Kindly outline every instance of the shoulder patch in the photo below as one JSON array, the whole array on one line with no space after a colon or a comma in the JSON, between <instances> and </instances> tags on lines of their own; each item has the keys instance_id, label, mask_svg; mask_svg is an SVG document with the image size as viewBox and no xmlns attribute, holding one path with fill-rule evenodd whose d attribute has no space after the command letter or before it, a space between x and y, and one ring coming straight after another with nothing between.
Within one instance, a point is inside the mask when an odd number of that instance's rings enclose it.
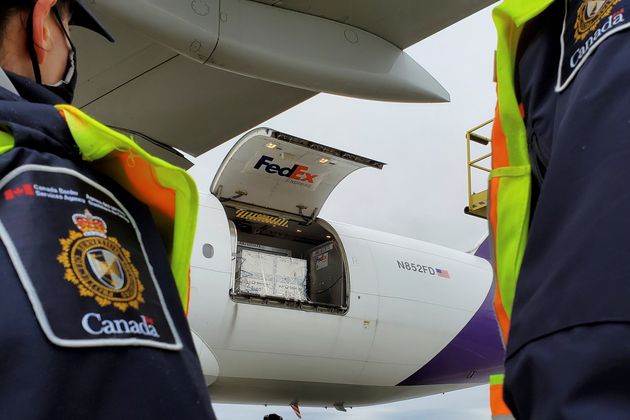
<instances>
[{"instance_id":1,"label":"shoulder patch","mask_svg":"<svg viewBox=\"0 0 630 420\"><path fill-rule=\"evenodd\" d=\"M556 92L561 92L570 84L587 60L600 44L610 36L630 26L630 17L625 9L625 5L630 5L630 0L565 0L565 15L561 40L561 51Z\"/></svg>"},{"instance_id":2,"label":"shoulder patch","mask_svg":"<svg viewBox=\"0 0 630 420\"><path fill-rule=\"evenodd\" d=\"M180 350L182 346L143 244L141 234L132 216L110 191L94 181L71 169L36 165L25 165L16 169L0 180L0 235L44 333L51 342L64 347L89 347L133 345L155 347L170 350Z\"/></svg>"}]
</instances>

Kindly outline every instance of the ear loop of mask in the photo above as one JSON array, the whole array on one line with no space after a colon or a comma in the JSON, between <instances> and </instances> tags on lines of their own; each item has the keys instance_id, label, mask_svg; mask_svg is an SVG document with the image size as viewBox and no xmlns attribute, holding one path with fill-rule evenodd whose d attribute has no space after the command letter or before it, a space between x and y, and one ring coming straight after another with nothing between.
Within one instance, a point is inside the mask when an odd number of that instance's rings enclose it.
<instances>
[{"instance_id":1,"label":"ear loop of mask","mask_svg":"<svg viewBox=\"0 0 630 420\"><path fill-rule=\"evenodd\" d=\"M33 35L33 22L34 8L30 13L28 19L27 25L28 39L29 53L32 64L35 80L39 84L41 84L41 72L35 48L34 40Z\"/></svg>"},{"instance_id":2,"label":"ear loop of mask","mask_svg":"<svg viewBox=\"0 0 630 420\"><path fill-rule=\"evenodd\" d=\"M76 49L73 43L71 38L66 30L60 15L58 7L54 5L53 11L56 18L62 31L70 46L71 50L69 60L69 67L67 70L65 78L52 86L58 86L64 84L69 84L74 76L76 71Z\"/></svg>"},{"instance_id":3,"label":"ear loop of mask","mask_svg":"<svg viewBox=\"0 0 630 420\"><path fill-rule=\"evenodd\" d=\"M33 24L34 8L29 15L27 25L29 53L32 64L35 80L38 84L42 84L41 71L35 47L33 35ZM65 83L69 83L75 71L75 63L76 49L71 39L64 26L57 6L53 6L52 10L56 18L64 35L68 41L71 47L70 68L67 72L65 79L55 84L58 85Z\"/></svg>"}]
</instances>

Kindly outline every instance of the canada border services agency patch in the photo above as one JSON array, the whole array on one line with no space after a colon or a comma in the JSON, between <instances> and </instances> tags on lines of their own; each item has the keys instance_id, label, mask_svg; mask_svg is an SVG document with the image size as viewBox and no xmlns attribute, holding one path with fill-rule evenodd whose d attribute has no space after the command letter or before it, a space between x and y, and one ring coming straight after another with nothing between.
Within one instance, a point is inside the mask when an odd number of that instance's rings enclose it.
<instances>
[{"instance_id":1,"label":"canada border services agency patch","mask_svg":"<svg viewBox=\"0 0 630 420\"><path fill-rule=\"evenodd\" d=\"M71 169L36 165L24 165L12 171L0 180L0 236L31 303L40 326L50 341L64 347L145 346L178 351L182 345L143 245L141 235L132 216L110 191L94 181Z\"/></svg>"},{"instance_id":2,"label":"canada border services agency patch","mask_svg":"<svg viewBox=\"0 0 630 420\"><path fill-rule=\"evenodd\" d=\"M610 36L630 26L630 18L627 14L626 6L630 5L630 0L565 0L565 15L561 40L561 51L556 92L561 92L570 84L586 61L601 43Z\"/></svg>"}]
</instances>

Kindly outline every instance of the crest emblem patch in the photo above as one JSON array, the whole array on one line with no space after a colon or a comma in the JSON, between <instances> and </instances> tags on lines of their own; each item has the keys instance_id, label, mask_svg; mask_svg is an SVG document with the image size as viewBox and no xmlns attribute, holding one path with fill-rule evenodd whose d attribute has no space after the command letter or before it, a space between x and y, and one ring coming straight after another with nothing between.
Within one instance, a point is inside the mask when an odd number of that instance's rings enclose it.
<instances>
[{"instance_id":1,"label":"crest emblem patch","mask_svg":"<svg viewBox=\"0 0 630 420\"><path fill-rule=\"evenodd\" d=\"M629 27L630 23L626 14L626 6L630 6L630 0L565 0L565 15L560 43L561 43L561 56L559 61L558 76L555 92L562 92L577 75L588 59L607 38Z\"/></svg>"},{"instance_id":2,"label":"crest emblem patch","mask_svg":"<svg viewBox=\"0 0 630 420\"><path fill-rule=\"evenodd\" d=\"M174 286L171 271L161 244L144 238L142 234L157 235L150 221L150 211L114 185L112 191L96 181L70 168L50 166L48 161L46 165L23 164L0 179L0 238L8 253L15 272L29 300L41 330L51 343L64 347L142 346L177 351L183 346L169 307L179 309L176 305L181 305ZM164 285L170 288L166 297L162 290ZM17 280L10 277L6 281Z\"/></svg>"},{"instance_id":3,"label":"crest emblem patch","mask_svg":"<svg viewBox=\"0 0 630 420\"><path fill-rule=\"evenodd\" d=\"M577 14L577 18L574 24L574 37L576 41L581 41L588 37L589 34L597 30L598 26L603 19L611 14L613 7L622 0L600 0L594 1L588 0L584 0L578 8Z\"/></svg>"},{"instance_id":4,"label":"crest emblem patch","mask_svg":"<svg viewBox=\"0 0 630 420\"><path fill-rule=\"evenodd\" d=\"M103 219L92 215L87 209L81 214L73 214L72 219L79 231L70 230L68 237L59 240L62 250L57 259L65 269L64 279L76 286L81 297L93 298L102 307L112 305L124 313L130 307L137 310L144 301L143 295L144 287L140 280L137 268L132 264L130 252L123 247L116 238L107 236L107 225Z\"/></svg>"}]
</instances>

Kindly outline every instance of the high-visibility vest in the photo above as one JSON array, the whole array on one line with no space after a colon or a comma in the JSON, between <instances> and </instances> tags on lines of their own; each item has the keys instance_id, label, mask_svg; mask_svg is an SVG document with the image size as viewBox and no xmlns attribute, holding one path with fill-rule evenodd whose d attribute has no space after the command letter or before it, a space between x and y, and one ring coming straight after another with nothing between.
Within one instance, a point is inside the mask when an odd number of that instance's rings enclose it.
<instances>
[{"instance_id":1,"label":"high-visibility vest","mask_svg":"<svg viewBox=\"0 0 630 420\"><path fill-rule=\"evenodd\" d=\"M490 176L488 217L494 245L494 265L497 283L494 306L502 333L503 341L507 342L517 280L526 244L530 214L531 184L530 164L525 125L522 112L522 108L517 99L514 79L518 42L525 24L548 7L554 0L505 0L493 10L493 18L497 29L498 39L496 58L497 92L498 97L495 120L492 135L492 171Z\"/></svg>"},{"instance_id":2,"label":"high-visibility vest","mask_svg":"<svg viewBox=\"0 0 630 420\"><path fill-rule=\"evenodd\" d=\"M149 154L130 139L98 122L74 107L67 105L57 105L56 108L65 120L84 160L89 161L94 168L111 178L142 202L148 206L164 243L170 262L170 266L184 310L187 314L189 299L189 271L198 210L198 192L194 180L182 169ZM8 133L0 131L0 155L14 148L14 138Z\"/></svg>"},{"instance_id":3,"label":"high-visibility vest","mask_svg":"<svg viewBox=\"0 0 630 420\"><path fill-rule=\"evenodd\" d=\"M531 170L523 112L516 95L515 78L516 59L518 43L525 24L544 11L554 0L505 0L493 10L493 18L497 31L496 72L497 80L497 103L495 119L492 134L492 170L489 183L489 202L488 217L494 252L494 264L496 283L494 305L504 344L507 344L516 286L527 240L530 212L531 188ZM503 387L503 375L495 375L490 379L491 409L494 418L505 418L511 414L502 399Z\"/></svg>"}]
</instances>

